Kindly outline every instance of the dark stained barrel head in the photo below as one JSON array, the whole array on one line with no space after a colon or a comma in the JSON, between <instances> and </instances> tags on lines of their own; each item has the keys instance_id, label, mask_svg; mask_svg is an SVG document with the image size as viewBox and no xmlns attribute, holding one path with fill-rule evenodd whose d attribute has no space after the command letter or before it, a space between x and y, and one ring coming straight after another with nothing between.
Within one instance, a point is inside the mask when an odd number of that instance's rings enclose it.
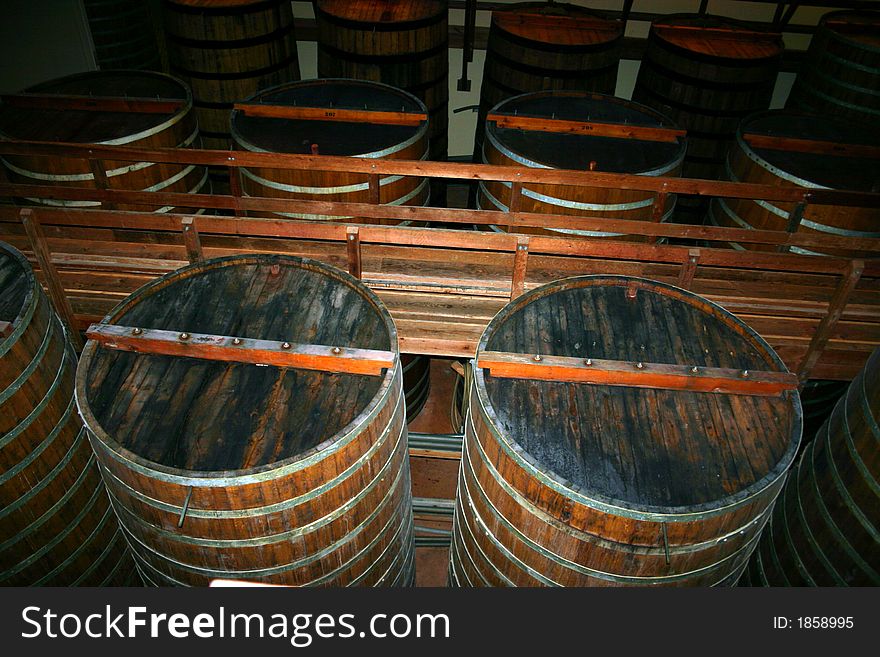
<instances>
[{"instance_id":1,"label":"dark stained barrel head","mask_svg":"<svg viewBox=\"0 0 880 657\"><path fill-rule=\"evenodd\" d=\"M809 152L801 148L783 149L758 147L744 143L744 135L755 134L774 137L825 142L829 144L880 147L880 132L867 130L857 124L828 117L787 110L772 110L753 115L743 120L738 131L739 142L750 158L788 182L811 187L815 186L860 191L878 191L880 184L880 159L825 152Z\"/></svg>"},{"instance_id":2,"label":"dark stained barrel head","mask_svg":"<svg viewBox=\"0 0 880 657\"><path fill-rule=\"evenodd\" d=\"M516 38L548 45L551 51L555 49L565 50L581 47L595 47L611 43L623 37L624 27L620 21L607 19L583 7L565 3L546 3L526 2L512 5L492 12L492 25Z\"/></svg>"},{"instance_id":3,"label":"dark stained barrel head","mask_svg":"<svg viewBox=\"0 0 880 657\"><path fill-rule=\"evenodd\" d=\"M62 96L87 96L116 98L178 100L183 102L178 110L167 113L145 113L125 111L103 111L63 109L41 109L0 105L0 134L13 139L83 143L126 143L134 135L160 130L171 121L177 120L189 111L192 101L190 89L177 78L157 72L127 71L96 71L71 75L39 84L26 89L23 93L40 94L56 94Z\"/></svg>"},{"instance_id":4,"label":"dark stained barrel head","mask_svg":"<svg viewBox=\"0 0 880 657\"><path fill-rule=\"evenodd\" d=\"M843 10L825 14L820 22L820 26L834 33L837 38L868 50L880 51L880 12L875 11Z\"/></svg>"},{"instance_id":5,"label":"dark stained barrel head","mask_svg":"<svg viewBox=\"0 0 880 657\"><path fill-rule=\"evenodd\" d=\"M478 369L475 386L490 425L529 462L568 489L600 502L647 513L704 512L742 501L775 483L792 463L801 436L801 406L797 394L766 397L496 378ZM723 309L691 293L660 283L625 277L590 276L567 279L538 288L512 302L490 322L477 350L627 361L727 368L739 370L786 371L782 362L758 335ZM637 284L635 298L628 297L627 285Z\"/></svg>"},{"instance_id":6,"label":"dark stained barrel head","mask_svg":"<svg viewBox=\"0 0 880 657\"><path fill-rule=\"evenodd\" d=\"M589 169L592 163L602 172L660 175L680 165L686 146L684 139L674 142L647 141L634 138L623 138L499 127L491 121L487 123L487 137L500 152L525 165L580 170ZM643 105L611 96L593 93L548 91L525 94L504 100L493 108L492 113L570 121L621 124L653 128L675 128L673 122L655 110Z\"/></svg>"},{"instance_id":7,"label":"dark stained barrel head","mask_svg":"<svg viewBox=\"0 0 880 657\"><path fill-rule=\"evenodd\" d=\"M717 60L757 60L780 57L785 49L780 33L768 30L759 32L754 27L735 20L720 16L693 14L676 14L663 17L653 22L651 28L651 36L678 50Z\"/></svg>"},{"instance_id":8,"label":"dark stained barrel head","mask_svg":"<svg viewBox=\"0 0 880 657\"><path fill-rule=\"evenodd\" d=\"M22 254L4 242L0 242L0 321L15 325L26 308L28 300L33 293L34 283L33 272ZM0 333L0 342L3 337Z\"/></svg>"},{"instance_id":9,"label":"dark stained barrel head","mask_svg":"<svg viewBox=\"0 0 880 657\"><path fill-rule=\"evenodd\" d=\"M193 471L237 471L266 467L301 456L346 431L347 426L379 404L395 373L389 369L381 376L344 374L114 351L89 342L82 358L78 384L81 408L86 408L108 443L165 468ZM389 315L375 296L353 278L327 265L289 256L244 256L216 259L176 271L140 289L113 311L106 321L124 326L323 345L397 351L397 336Z\"/></svg>"},{"instance_id":10,"label":"dark stained barrel head","mask_svg":"<svg viewBox=\"0 0 880 657\"><path fill-rule=\"evenodd\" d=\"M398 150L418 139L427 132L427 120L415 126L374 123L302 119L270 118L246 115L238 109L232 112L232 135L237 144L249 150L289 153L310 154L314 144L322 155L382 157L389 149ZM324 79L289 83L260 92L249 99L248 103L313 108L325 108L328 112L343 110L414 113L427 113L425 105L413 95L390 86L374 82L343 79Z\"/></svg>"},{"instance_id":11,"label":"dark stained barrel head","mask_svg":"<svg viewBox=\"0 0 880 657\"><path fill-rule=\"evenodd\" d=\"M318 0L315 4L319 11L339 20L348 21L356 21L362 23L387 24L404 23L437 18L447 13L447 3L442 0L336 0Z\"/></svg>"}]
</instances>

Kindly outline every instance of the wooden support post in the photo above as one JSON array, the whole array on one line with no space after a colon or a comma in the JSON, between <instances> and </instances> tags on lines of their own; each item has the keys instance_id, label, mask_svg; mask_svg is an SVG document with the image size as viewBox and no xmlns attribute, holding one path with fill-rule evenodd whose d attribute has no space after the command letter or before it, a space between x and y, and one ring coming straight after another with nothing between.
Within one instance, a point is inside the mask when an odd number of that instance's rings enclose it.
<instances>
[{"instance_id":1,"label":"wooden support post","mask_svg":"<svg viewBox=\"0 0 880 657\"><path fill-rule=\"evenodd\" d=\"M511 184L511 189L508 210L509 213L516 213L520 212L522 201L522 183L518 181L513 181ZM507 232L512 232L509 224L507 227Z\"/></svg>"},{"instance_id":2,"label":"wooden support post","mask_svg":"<svg viewBox=\"0 0 880 657\"><path fill-rule=\"evenodd\" d=\"M96 188L102 190L109 190L109 181L106 172L104 160L100 159L90 158L88 161L94 180ZM108 201L102 203L102 208L108 210L116 210L116 204Z\"/></svg>"},{"instance_id":3,"label":"wooden support post","mask_svg":"<svg viewBox=\"0 0 880 657\"><path fill-rule=\"evenodd\" d=\"M524 293L525 280L529 250L529 237L524 235L517 238L517 244L514 256L510 299L513 300Z\"/></svg>"},{"instance_id":4,"label":"wooden support post","mask_svg":"<svg viewBox=\"0 0 880 657\"><path fill-rule=\"evenodd\" d=\"M654 223L661 223L664 217L666 204L668 195L666 191L660 191L655 198L652 207L652 214L651 221ZM660 242L660 237L646 237L646 241L649 243L656 244Z\"/></svg>"},{"instance_id":5,"label":"wooden support post","mask_svg":"<svg viewBox=\"0 0 880 657\"><path fill-rule=\"evenodd\" d=\"M678 281L678 287L689 290L692 284L699 262L701 254L700 249L693 248L688 250L688 256L686 261L682 265Z\"/></svg>"},{"instance_id":6,"label":"wooden support post","mask_svg":"<svg viewBox=\"0 0 880 657\"><path fill-rule=\"evenodd\" d=\"M355 226L348 226L346 230L348 263L349 273L354 277L360 280L362 276L361 249L359 234L359 227Z\"/></svg>"},{"instance_id":7,"label":"wooden support post","mask_svg":"<svg viewBox=\"0 0 880 657\"><path fill-rule=\"evenodd\" d=\"M798 377L802 385L807 381L812 370L818 362L837 324L841 317L850 296L860 279L866 263L862 260L853 260L844 274L829 304L828 312L822 320L816 330L798 370Z\"/></svg>"},{"instance_id":8,"label":"wooden support post","mask_svg":"<svg viewBox=\"0 0 880 657\"><path fill-rule=\"evenodd\" d=\"M101 344L104 348L143 354L154 354L270 366L286 367L331 372L380 376L383 370L395 366L395 354L389 351L311 344L298 344L258 339L192 333L105 324L92 324L86 332L88 338Z\"/></svg>"},{"instance_id":9,"label":"wooden support post","mask_svg":"<svg viewBox=\"0 0 880 657\"><path fill-rule=\"evenodd\" d=\"M797 203L796 203L789 215L786 230L789 233L793 233L797 232L800 226L807 203L806 199ZM777 251L781 253L790 251L791 246L787 244L782 244L777 247Z\"/></svg>"},{"instance_id":10,"label":"wooden support post","mask_svg":"<svg viewBox=\"0 0 880 657\"><path fill-rule=\"evenodd\" d=\"M372 204L380 204L380 181L379 174L375 173L371 173L369 176L369 202Z\"/></svg>"},{"instance_id":11,"label":"wooden support post","mask_svg":"<svg viewBox=\"0 0 880 657\"><path fill-rule=\"evenodd\" d=\"M787 372L737 370L725 368L659 363L632 362L612 360L487 351L479 355L477 367L489 370L490 375L500 378L514 378L614 386L693 391L697 392L773 396L798 388L797 376Z\"/></svg>"},{"instance_id":12,"label":"wooden support post","mask_svg":"<svg viewBox=\"0 0 880 657\"><path fill-rule=\"evenodd\" d=\"M79 333L75 330L74 315L69 301L65 293L56 268L51 261L50 252L47 245L45 235L33 209L22 209L19 215L29 238L32 250L43 273L48 293L57 313L67 329L70 341L77 352L82 350L83 342Z\"/></svg>"},{"instance_id":13,"label":"wooden support post","mask_svg":"<svg viewBox=\"0 0 880 657\"><path fill-rule=\"evenodd\" d=\"M241 210L241 199L243 195L241 180L241 174L238 167L228 166L227 168L230 187L230 193L233 198L234 210L236 216L247 216L247 212Z\"/></svg>"},{"instance_id":14,"label":"wooden support post","mask_svg":"<svg viewBox=\"0 0 880 657\"><path fill-rule=\"evenodd\" d=\"M203 261L204 257L199 235L193 217L183 217L181 221L182 232L188 260L191 264Z\"/></svg>"}]
</instances>

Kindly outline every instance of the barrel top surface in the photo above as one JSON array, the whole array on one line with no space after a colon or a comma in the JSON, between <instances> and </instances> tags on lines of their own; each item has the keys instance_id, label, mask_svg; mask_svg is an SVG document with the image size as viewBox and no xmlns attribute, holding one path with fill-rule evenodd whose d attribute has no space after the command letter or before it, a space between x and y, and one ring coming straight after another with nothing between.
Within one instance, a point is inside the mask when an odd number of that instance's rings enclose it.
<instances>
[{"instance_id":1,"label":"barrel top surface","mask_svg":"<svg viewBox=\"0 0 880 657\"><path fill-rule=\"evenodd\" d=\"M169 4L208 9L213 9L241 7L258 4L265 3L267 0L166 0Z\"/></svg>"},{"instance_id":2,"label":"barrel top surface","mask_svg":"<svg viewBox=\"0 0 880 657\"><path fill-rule=\"evenodd\" d=\"M520 38L554 45L581 46L598 45L614 41L623 35L623 25L618 21L606 19L578 6L566 4L523 3L519 5L512 5L509 9L494 11L492 15L492 25Z\"/></svg>"},{"instance_id":3,"label":"barrel top surface","mask_svg":"<svg viewBox=\"0 0 880 657\"><path fill-rule=\"evenodd\" d=\"M745 151L763 166L772 168L776 174L792 182L808 186L816 186L857 191L877 191L880 178L880 159L821 153L812 153L794 150L781 150L746 146ZM880 134L866 130L854 124L829 118L783 110L773 110L755 115L743 121L740 127L740 142L742 146L742 135L751 133L778 137L831 142L833 144L849 144L880 147Z\"/></svg>"},{"instance_id":4,"label":"barrel top surface","mask_svg":"<svg viewBox=\"0 0 880 657\"><path fill-rule=\"evenodd\" d=\"M529 462L568 489L593 499L651 512L673 509L702 510L717 508L757 493L781 477L794 458L801 432L800 401L795 393L771 397L498 378L478 369L475 386L495 431ZM492 320L483 335L478 350L534 354L768 371L786 371L781 361L759 336L723 309L688 292L656 282L626 277L589 276L567 279L535 289L508 305ZM634 282L639 286L634 300L627 297L627 284Z\"/></svg>"},{"instance_id":5,"label":"barrel top surface","mask_svg":"<svg viewBox=\"0 0 880 657\"><path fill-rule=\"evenodd\" d=\"M166 74L144 71L96 71L68 76L42 83L26 89L25 93L124 98L184 100L183 106L175 112L163 113L145 113L60 109L56 110L0 106L0 134L14 139L84 143L110 143L152 130L158 129L188 111L191 104L190 92L182 82Z\"/></svg>"},{"instance_id":6,"label":"barrel top surface","mask_svg":"<svg viewBox=\"0 0 880 657\"><path fill-rule=\"evenodd\" d=\"M723 59L746 60L753 59L758 60L780 56L785 48L780 33L757 31L734 20L716 16L706 16L682 14L662 18L652 22L651 31L654 38L660 39L678 48L701 55Z\"/></svg>"},{"instance_id":7,"label":"barrel top surface","mask_svg":"<svg viewBox=\"0 0 880 657\"><path fill-rule=\"evenodd\" d=\"M394 372L388 369L383 376L355 375L110 350L91 340L84 350L77 374L77 400L86 423L102 442L126 458L167 473L249 472L268 470L301 459L335 442L365 421L385 400ZM239 256L212 260L171 273L141 288L115 309L104 321L124 326L321 345L397 351L397 334L388 314L375 295L348 274L314 261L287 256Z\"/></svg>"},{"instance_id":8,"label":"barrel top surface","mask_svg":"<svg viewBox=\"0 0 880 657\"><path fill-rule=\"evenodd\" d=\"M441 0L318 0L317 7L322 12L342 19L364 23L402 23L421 20L447 14L447 3Z\"/></svg>"},{"instance_id":9,"label":"barrel top surface","mask_svg":"<svg viewBox=\"0 0 880 657\"><path fill-rule=\"evenodd\" d=\"M524 160L524 165L581 170L588 169L592 161L596 163L598 171L621 173L650 173L660 170L667 170L684 156L685 142L662 142L612 137L503 128L489 121L486 128L490 141L501 147L505 155ZM674 123L652 108L633 102L606 95L575 92L555 92L549 91L521 95L503 101L492 110L496 113L561 120L634 125L638 126L675 128Z\"/></svg>"},{"instance_id":10,"label":"barrel top surface","mask_svg":"<svg viewBox=\"0 0 880 657\"><path fill-rule=\"evenodd\" d=\"M821 24L844 39L860 46L867 46L872 49L880 49L880 12L872 11L840 11L827 14L823 17Z\"/></svg>"},{"instance_id":11,"label":"barrel top surface","mask_svg":"<svg viewBox=\"0 0 880 657\"><path fill-rule=\"evenodd\" d=\"M249 150L289 153L309 154L314 143L321 155L380 157L384 151L418 139L427 132L427 120L416 126L373 123L272 118L249 116L235 109L232 114L232 133L235 140ZM364 110L411 113L428 113L425 107L414 95L387 85L367 81L327 79L288 83L257 94L247 101L273 105L325 108L329 110Z\"/></svg>"},{"instance_id":12,"label":"barrel top surface","mask_svg":"<svg viewBox=\"0 0 880 657\"><path fill-rule=\"evenodd\" d=\"M26 306L26 301L34 286L34 280L32 271L23 255L8 244L0 242L0 321L16 325Z\"/></svg>"}]
</instances>

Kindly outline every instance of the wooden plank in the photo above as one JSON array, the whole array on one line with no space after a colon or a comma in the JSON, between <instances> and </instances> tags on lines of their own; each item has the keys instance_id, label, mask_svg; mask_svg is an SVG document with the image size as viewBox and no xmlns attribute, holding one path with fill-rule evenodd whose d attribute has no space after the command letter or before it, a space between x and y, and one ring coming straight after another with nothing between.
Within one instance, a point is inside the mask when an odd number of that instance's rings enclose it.
<instances>
[{"instance_id":1,"label":"wooden plank","mask_svg":"<svg viewBox=\"0 0 880 657\"><path fill-rule=\"evenodd\" d=\"M233 108L247 116L267 118L298 120L325 121L393 125L410 126L418 126L426 122L428 118L426 114L417 112L404 112L373 110L369 109L359 110L339 108L313 107L278 105L255 103L236 103Z\"/></svg>"},{"instance_id":2,"label":"wooden plank","mask_svg":"<svg viewBox=\"0 0 880 657\"><path fill-rule=\"evenodd\" d=\"M23 209L20 213L20 217L28 236L31 248L42 271L49 296L57 313L67 329L69 340L77 352L82 350L83 342L79 332L75 330L74 315L70 302L61 284L57 270L53 264L45 236L41 227L35 211L31 209Z\"/></svg>"},{"instance_id":3,"label":"wooden plank","mask_svg":"<svg viewBox=\"0 0 880 657\"><path fill-rule=\"evenodd\" d=\"M700 259L701 255L700 248L689 249L687 259L682 265L677 284L681 288L689 290L693 282Z\"/></svg>"},{"instance_id":4,"label":"wooden plank","mask_svg":"<svg viewBox=\"0 0 880 657\"><path fill-rule=\"evenodd\" d=\"M745 133L742 138L753 148L758 148L783 151L798 152L866 159L875 159L880 158L880 147L870 145L807 139L803 139L751 133Z\"/></svg>"},{"instance_id":5,"label":"wooden plank","mask_svg":"<svg viewBox=\"0 0 880 657\"><path fill-rule=\"evenodd\" d=\"M477 366L489 370L490 375L501 378L514 378L644 388L682 390L698 392L767 396L778 395L787 390L797 389L797 377L787 372L750 371L680 365L633 362L486 351L479 355Z\"/></svg>"},{"instance_id":6,"label":"wooden plank","mask_svg":"<svg viewBox=\"0 0 880 657\"><path fill-rule=\"evenodd\" d=\"M522 236L518 238L518 243L515 251L511 285L511 290L510 299L513 300L523 294L525 281L528 258L529 240L529 236Z\"/></svg>"},{"instance_id":7,"label":"wooden plank","mask_svg":"<svg viewBox=\"0 0 880 657\"><path fill-rule=\"evenodd\" d=\"M174 356L331 372L379 376L396 362L395 353L384 351L346 347L291 343L256 339L180 332L104 324L93 324L86 332L87 337L98 342L105 348L137 353Z\"/></svg>"},{"instance_id":8,"label":"wooden plank","mask_svg":"<svg viewBox=\"0 0 880 657\"><path fill-rule=\"evenodd\" d=\"M362 279L362 273L361 247L359 235L359 227L355 226L350 226L346 229L347 237L347 245L348 268L350 274L357 279Z\"/></svg>"},{"instance_id":9,"label":"wooden plank","mask_svg":"<svg viewBox=\"0 0 880 657\"><path fill-rule=\"evenodd\" d=\"M190 263L196 263L204 260L204 256L198 231L195 225L193 217L185 217L181 219L181 225L187 257Z\"/></svg>"},{"instance_id":10,"label":"wooden plank","mask_svg":"<svg viewBox=\"0 0 880 657\"><path fill-rule=\"evenodd\" d=\"M816 364L819 360L842 314L851 294L857 285L864 271L865 263L860 260L855 260L851 264L847 273L843 276L835 293L829 305L828 312L813 335L805 357L798 370L798 376L801 382L806 382Z\"/></svg>"},{"instance_id":11,"label":"wooden plank","mask_svg":"<svg viewBox=\"0 0 880 657\"><path fill-rule=\"evenodd\" d=\"M36 109L56 111L83 111L155 114L174 114L184 106L186 101L179 99L106 96L91 96L56 94L21 93L1 95L0 100L6 106L27 109Z\"/></svg>"},{"instance_id":12,"label":"wooden plank","mask_svg":"<svg viewBox=\"0 0 880 657\"><path fill-rule=\"evenodd\" d=\"M498 128L526 130L540 132L546 132L589 135L599 137L670 143L675 143L686 135L686 130L656 127L639 126L627 124L608 123L555 119L498 113L489 113L486 118L486 122L495 122Z\"/></svg>"}]
</instances>

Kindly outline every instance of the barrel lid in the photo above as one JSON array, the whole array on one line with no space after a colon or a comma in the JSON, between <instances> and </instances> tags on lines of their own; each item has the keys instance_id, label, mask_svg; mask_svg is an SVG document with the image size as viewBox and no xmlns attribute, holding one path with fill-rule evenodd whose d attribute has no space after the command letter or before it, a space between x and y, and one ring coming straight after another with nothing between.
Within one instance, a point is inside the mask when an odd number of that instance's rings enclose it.
<instances>
[{"instance_id":1,"label":"barrel lid","mask_svg":"<svg viewBox=\"0 0 880 657\"><path fill-rule=\"evenodd\" d=\"M752 26L726 17L696 14L675 14L657 19L651 25L651 35L678 49L703 56L721 59L742 60L759 60L780 56L785 48L780 32L757 30Z\"/></svg>"},{"instance_id":2,"label":"barrel lid","mask_svg":"<svg viewBox=\"0 0 880 657\"><path fill-rule=\"evenodd\" d=\"M177 101L176 109L159 113L128 110L79 110L66 107L34 107L14 106L7 102L0 105L0 134L13 139L120 145L138 140L165 129L180 120L190 109L192 100L189 88L181 81L165 74L147 71L120 70L81 73L52 80L27 88L22 94L94 98L96 102L103 98Z\"/></svg>"},{"instance_id":3,"label":"barrel lid","mask_svg":"<svg viewBox=\"0 0 880 657\"><path fill-rule=\"evenodd\" d=\"M196 8L213 9L245 6L271 3L272 4L280 4L279 0L165 0L170 4Z\"/></svg>"},{"instance_id":4,"label":"barrel lid","mask_svg":"<svg viewBox=\"0 0 880 657\"><path fill-rule=\"evenodd\" d=\"M749 116L740 123L737 136L738 143L751 159L784 180L806 187L822 187L855 191L877 191L880 184L880 158L847 153L846 145L880 148L880 132L866 130L855 124L827 117L786 110L771 110ZM763 147L751 142L748 135L761 135L823 144L830 148L817 148L811 153L809 143L787 147ZM840 149L836 153L831 147Z\"/></svg>"},{"instance_id":5,"label":"barrel lid","mask_svg":"<svg viewBox=\"0 0 880 657\"><path fill-rule=\"evenodd\" d=\"M843 10L828 13L823 16L821 24L840 38L855 45L873 50L880 51L880 12L864 10Z\"/></svg>"},{"instance_id":6,"label":"barrel lid","mask_svg":"<svg viewBox=\"0 0 880 657\"><path fill-rule=\"evenodd\" d=\"M403 2L399 0L317 0L316 9L321 12L338 18L361 23L405 23L445 15L448 9L447 3L441 0L410 0Z\"/></svg>"},{"instance_id":7,"label":"barrel lid","mask_svg":"<svg viewBox=\"0 0 880 657\"><path fill-rule=\"evenodd\" d=\"M488 141L503 154L521 164L532 167L582 170L591 168L593 162L597 171L607 172L652 175L661 175L678 167L684 156L686 144L684 139L668 142L568 132L554 132L501 127L492 121L487 121L486 133ZM546 119L656 128L675 128L674 123L653 108L613 96L583 92L543 91L516 96L505 100L494 107L490 114L501 114Z\"/></svg>"},{"instance_id":8,"label":"barrel lid","mask_svg":"<svg viewBox=\"0 0 880 657\"><path fill-rule=\"evenodd\" d=\"M22 318L30 304L34 291L34 274L24 255L7 243L0 242L0 323L6 323L13 329L21 323ZM5 332L0 331L0 345L7 336ZM0 347L0 356L5 351Z\"/></svg>"},{"instance_id":9,"label":"barrel lid","mask_svg":"<svg viewBox=\"0 0 880 657\"><path fill-rule=\"evenodd\" d=\"M621 22L604 18L584 8L569 4L522 3L492 12L492 24L510 34L532 41L560 46L588 46L608 43L622 37L624 29Z\"/></svg>"},{"instance_id":10,"label":"barrel lid","mask_svg":"<svg viewBox=\"0 0 880 657\"><path fill-rule=\"evenodd\" d=\"M358 281L340 270L311 260L281 255L255 255L220 258L182 268L141 288L113 310L96 329L114 325L131 327L146 336L154 330L170 331L195 345L196 333L243 339L245 349L252 340L283 341L288 344L333 345L348 349L384 350L393 356L393 366L374 376L150 353L133 353L110 348L91 339L85 346L77 374L77 400L86 425L117 458L165 475L193 477L253 477L259 473L303 463L319 451L326 455L370 420L387 401L398 364L396 331L388 313L376 296Z\"/></svg>"},{"instance_id":11,"label":"barrel lid","mask_svg":"<svg viewBox=\"0 0 880 657\"><path fill-rule=\"evenodd\" d=\"M567 496L589 505L602 504L639 513L676 515L709 512L742 502L776 482L792 463L801 437L801 406L796 390L768 396L633 387L501 377L479 367L475 371L475 390L490 427L514 459ZM500 311L485 330L477 350L478 363L491 351L577 358L582 364L589 358L630 362L636 372L639 363L665 364L785 373L785 365L761 337L722 308L689 292L658 282L621 276L585 276L558 281L524 294Z\"/></svg>"},{"instance_id":12,"label":"barrel lid","mask_svg":"<svg viewBox=\"0 0 880 657\"><path fill-rule=\"evenodd\" d=\"M366 123L363 117L350 121L276 118L246 115L242 110L232 110L231 127L234 141L244 149L255 151L310 154L314 143L321 155L352 156L378 158L406 148L427 134L427 117L413 125L397 125L379 122ZM374 82L344 79L321 79L287 83L259 92L248 99L247 103L307 108L325 108L329 112L344 110L375 112L396 112L406 114L428 114L425 105L415 96L397 88Z\"/></svg>"}]
</instances>

